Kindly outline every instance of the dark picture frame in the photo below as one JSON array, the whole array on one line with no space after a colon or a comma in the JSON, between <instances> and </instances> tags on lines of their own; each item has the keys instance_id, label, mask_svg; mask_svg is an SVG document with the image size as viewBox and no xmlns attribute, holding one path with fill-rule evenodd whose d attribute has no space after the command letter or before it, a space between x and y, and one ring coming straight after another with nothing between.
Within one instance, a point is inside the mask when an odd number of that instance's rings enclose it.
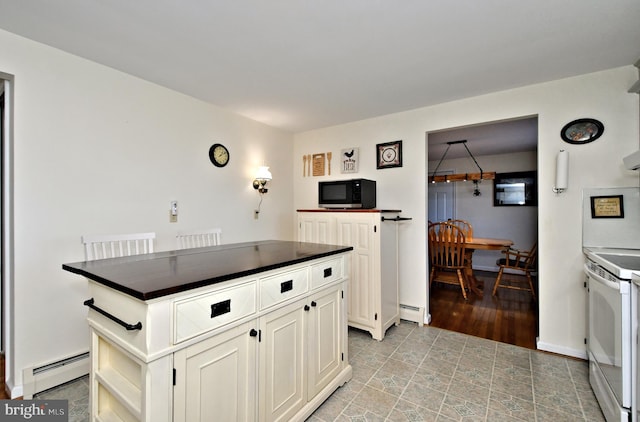
<instances>
[{"instance_id":1,"label":"dark picture frame","mask_svg":"<svg viewBox=\"0 0 640 422\"><path fill-rule=\"evenodd\" d=\"M605 196L590 196L591 212L591 218L624 218L624 210L623 195L609 195Z\"/></svg>"},{"instance_id":2,"label":"dark picture frame","mask_svg":"<svg viewBox=\"0 0 640 422\"><path fill-rule=\"evenodd\" d=\"M398 167L402 167L402 140L378 144L376 146L377 169L382 169Z\"/></svg>"},{"instance_id":3,"label":"dark picture frame","mask_svg":"<svg viewBox=\"0 0 640 422\"><path fill-rule=\"evenodd\" d=\"M493 182L493 187L494 193L493 197L494 201L494 206L537 206L537 171L525 171L521 172L497 173Z\"/></svg>"},{"instance_id":4,"label":"dark picture frame","mask_svg":"<svg viewBox=\"0 0 640 422\"><path fill-rule=\"evenodd\" d=\"M570 144L580 145L592 142L601 137L604 131L604 125L598 120L590 118L582 118L570 122L563 127L560 133L562 140Z\"/></svg>"}]
</instances>

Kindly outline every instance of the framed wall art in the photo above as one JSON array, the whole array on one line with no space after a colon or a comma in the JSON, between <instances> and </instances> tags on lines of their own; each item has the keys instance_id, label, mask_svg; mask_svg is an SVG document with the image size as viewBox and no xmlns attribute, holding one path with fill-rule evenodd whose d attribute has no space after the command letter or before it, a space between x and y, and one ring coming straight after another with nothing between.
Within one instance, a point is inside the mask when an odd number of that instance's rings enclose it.
<instances>
[{"instance_id":1,"label":"framed wall art","mask_svg":"<svg viewBox=\"0 0 640 422\"><path fill-rule=\"evenodd\" d=\"M607 196L594 196L590 197L591 213L592 218L624 218L624 214L623 195L611 195Z\"/></svg>"},{"instance_id":2,"label":"framed wall art","mask_svg":"<svg viewBox=\"0 0 640 422\"><path fill-rule=\"evenodd\" d=\"M494 192L494 206L537 206L537 171L525 171L523 172L497 173L493 182Z\"/></svg>"},{"instance_id":3,"label":"framed wall art","mask_svg":"<svg viewBox=\"0 0 640 422\"><path fill-rule=\"evenodd\" d=\"M599 120L588 118L581 118L568 123L561 129L561 138L567 143L579 145L588 143L596 140L601 137L604 131L604 126Z\"/></svg>"},{"instance_id":4,"label":"framed wall art","mask_svg":"<svg viewBox=\"0 0 640 422\"><path fill-rule=\"evenodd\" d=\"M359 148L353 148L341 149L341 159L340 157L341 171L343 173L357 173L359 165Z\"/></svg>"},{"instance_id":5,"label":"framed wall art","mask_svg":"<svg viewBox=\"0 0 640 422\"><path fill-rule=\"evenodd\" d=\"M398 167L402 167L402 140L392 142L377 144L376 147L377 165L377 169L381 169Z\"/></svg>"}]
</instances>

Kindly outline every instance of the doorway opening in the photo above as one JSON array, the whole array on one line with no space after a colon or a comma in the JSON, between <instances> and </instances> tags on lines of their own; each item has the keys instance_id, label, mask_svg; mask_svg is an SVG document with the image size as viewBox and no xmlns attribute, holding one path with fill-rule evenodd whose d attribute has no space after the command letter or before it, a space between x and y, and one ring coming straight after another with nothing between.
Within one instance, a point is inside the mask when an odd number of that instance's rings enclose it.
<instances>
[{"instance_id":1,"label":"doorway opening","mask_svg":"<svg viewBox=\"0 0 640 422\"><path fill-rule=\"evenodd\" d=\"M538 303L529 292L509 290L500 288L494 297L492 293L498 270L497 261L505 255L498 249L491 250L473 250L472 273L481 285L482 297L470 291L465 302L459 287L434 282L428 289L428 308L432 326L534 349L538 331ZM536 115L520 118L441 130L427 134L427 179L438 167L438 175L478 173L478 163L484 172L509 173L537 170L538 120ZM432 222L443 221L450 218L468 221L473 226L473 238L510 239L516 249L529 250L537 239L538 227L538 207L530 204L518 206L494 206L494 180L481 180L476 183L469 181L442 183L427 183L427 198L428 220ZM456 148L454 144L445 154L449 142L465 140L473 157L463 148Z\"/></svg>"}]
</instances>

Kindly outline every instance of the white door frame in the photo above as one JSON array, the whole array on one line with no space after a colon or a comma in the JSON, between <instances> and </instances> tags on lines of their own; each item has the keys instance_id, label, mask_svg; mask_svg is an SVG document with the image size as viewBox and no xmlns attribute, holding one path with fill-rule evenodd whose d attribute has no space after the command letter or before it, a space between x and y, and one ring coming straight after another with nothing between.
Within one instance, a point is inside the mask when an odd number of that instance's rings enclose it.
<instances>
[{"instance_id":1,"label":"white door frame","mask_svg":"<svg viewBox=\"0 0 640 422\"><path fill-rule=\"evenodd\" d=\"M2 222L1 220L3 235L1 249L2 269L2 286L0 310L2 314L2 344L5 357L5 386L11 388L14 383L14 345L13 322L14 260L13 256L14 246L13 189L13 137L14 93L14 76L0 71L0 81L3 85L5 97L2 147Z\"/></svg>"}]
</instances>

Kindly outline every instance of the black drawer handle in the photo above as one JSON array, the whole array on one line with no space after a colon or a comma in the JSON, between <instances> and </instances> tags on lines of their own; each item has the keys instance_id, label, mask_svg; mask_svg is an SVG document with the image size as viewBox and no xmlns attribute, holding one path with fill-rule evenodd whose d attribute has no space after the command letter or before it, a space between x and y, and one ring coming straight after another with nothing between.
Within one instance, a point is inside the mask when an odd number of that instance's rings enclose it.
<instances>
[{"instance_id":1,"label":"black drawer handle","mask_svg":"<svg viewBox=\"0 0 640 422\"><path fill-rule=\"evenodd\" d=\"M324 278L326 278L331 277L332 273L332 268L330 267L325 269L324 270Z\"/></svg>"},{"instance_id":2,"label":"black drawer handle","mask_svg":"<svg viewBox=\"0 0 640 422\"><path fill-rule=\"evenodd\" d=\"M211 306L211 318L212 318L231 312L231 299L227 299L227 300L213 304Z\"/></svg>"},{"instance_id":3,"label":"black drawer handle","mask_svg":"<svg viewBox=\"0 0 640 422\"><path fill-rule=\"evenodd\" d=\"M281 285L281 293L285 293L285 292L293 290L293 280L287 280L289 281L282 282Z\"/></svg>"},{"instance_id":4,"label":"black drawer handle","mask_svg":"<svg viewBox=\"0 0 640 422\"><path fill-rule=\"evenodd\" d=\"M103 315L122 326L129 331L138 330L142 330L142 323L138 322L135 324L129 324L118 318L106 311L100 308L94 304L94 299L92 298L84 301L84 305L94 310Z\"/></svg>"},{"instance_id":5,"label":"black drawer handle","mask_svg":"<svg viewBox=\"0 0 640 422\"><path fill-rule=\"evenodd\" d=\"M311 304L312 307L316 307L317 305L318 304L314 301L312 301Z\"/></svg>"}]
</instances>

